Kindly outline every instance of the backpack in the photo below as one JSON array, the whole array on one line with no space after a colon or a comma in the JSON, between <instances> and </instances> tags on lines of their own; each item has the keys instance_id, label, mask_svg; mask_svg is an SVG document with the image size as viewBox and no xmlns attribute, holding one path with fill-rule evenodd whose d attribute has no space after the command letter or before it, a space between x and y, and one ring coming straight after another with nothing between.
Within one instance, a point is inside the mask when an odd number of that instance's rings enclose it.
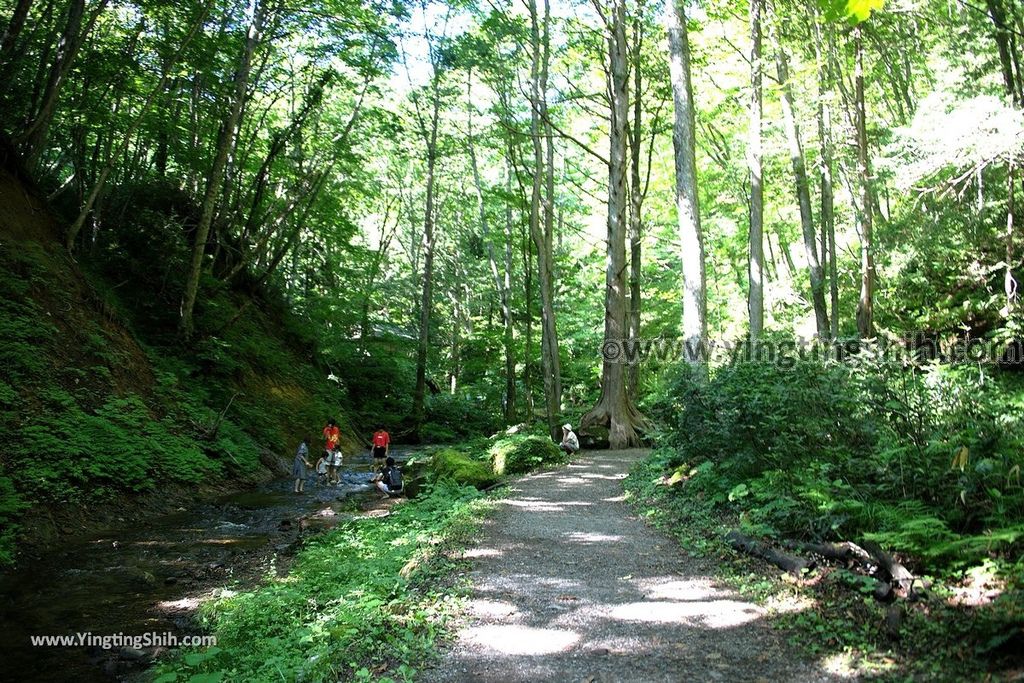
<instances>
[{"instance_id":1,"label":"backpack","mask_svg":"<svg viewBox=\"0 0 1024 683\"><path fill-rule=\"evenodd\" d=\"M385 479L389 489L393 491L400 491L403 487L403 482L401 470L397 466L393 466L387 469Z\"/></svg>"}]
</instances>

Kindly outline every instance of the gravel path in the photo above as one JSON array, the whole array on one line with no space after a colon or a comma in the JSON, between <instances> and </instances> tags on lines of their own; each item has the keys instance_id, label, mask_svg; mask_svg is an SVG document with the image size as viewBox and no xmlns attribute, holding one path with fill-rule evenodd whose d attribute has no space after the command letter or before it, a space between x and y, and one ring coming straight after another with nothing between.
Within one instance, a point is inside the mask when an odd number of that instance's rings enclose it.
<instances>
[{"instance_id":1,"label":"gravel path","mask_svg":"<svg viewBox=\"0 0 1024 683\"><path fill-rule=\"evenodd\" d=\"M798 657L766 623L764 610L717 585L701 561L684 555L675 542L647 526L623 501L621 482L633 462L645 455L645 450L588 452L566 468L525 477L514 484L511 493L487 521L476 544L464 553L471 560L473 585L468 619L438 665L422 674L425 681L507 682L512 681L569 681L585 683L612 681L818 681L832 678L819 664Z\"/></svg>"}]
</instances>

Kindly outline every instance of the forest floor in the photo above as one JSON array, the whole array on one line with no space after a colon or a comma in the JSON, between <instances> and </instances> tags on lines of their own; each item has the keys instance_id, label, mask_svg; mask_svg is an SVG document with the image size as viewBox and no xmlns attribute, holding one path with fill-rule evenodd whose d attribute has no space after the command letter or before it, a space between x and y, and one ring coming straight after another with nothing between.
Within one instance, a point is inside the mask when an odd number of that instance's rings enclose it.
<instances>
[{"instance_id":1,"label":"forest floor","mask_svg":"<svg viewBox=\"0 0 1024 683\"><path fill-rule=\"evenodd\" d=\"M551 680L584 682L617 681L743 680L833 680L831 674L796 651L769 623L766 609L742 599L716 581L712 563L686 555L674 540L651 528L626 505L621 484L632 464L646 455L646 450L588 452L565 468L527 476L513 483L510 491L484 523L474 543L465 549L471 586L466 618L436 666L422 673L425 681L524 681Z\"/></svg>"}]
</instances>

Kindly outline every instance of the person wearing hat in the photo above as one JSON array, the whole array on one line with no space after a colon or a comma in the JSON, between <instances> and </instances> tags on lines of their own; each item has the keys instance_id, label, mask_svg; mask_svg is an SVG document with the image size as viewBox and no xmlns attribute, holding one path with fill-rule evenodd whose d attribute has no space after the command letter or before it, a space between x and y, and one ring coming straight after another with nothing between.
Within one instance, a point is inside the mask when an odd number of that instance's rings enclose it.
<instances>
[{"instance_id":1,"label":"person wearing hat","mask_svg":"<svg viewBox=\"0 0 1024 683\"><path fill-rule=\"evenodd\" d=\"M570 455L574 454L580 450L579 442L577 436L573 433L571 424L567 423L562 426L563 436L560 446L561 449Z\"/></svg>"}]
</instances>

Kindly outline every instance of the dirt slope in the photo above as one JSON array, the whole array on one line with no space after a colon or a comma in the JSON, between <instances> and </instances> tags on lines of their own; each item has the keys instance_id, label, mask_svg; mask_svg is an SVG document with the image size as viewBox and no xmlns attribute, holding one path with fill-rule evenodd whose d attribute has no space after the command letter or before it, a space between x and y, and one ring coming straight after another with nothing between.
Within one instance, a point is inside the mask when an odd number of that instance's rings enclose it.
<instances>
[{"instance_id":1,"label":"dirt slope","mask_svg":"<svg viewBox=\"0 0 1024 683\"><path fill-rule=\"evenodd\" d=\"M763 610L717 585L701 562L682 553L675 542L647 526L623 503L621 483L631 463L645 455L643 451L592 452L565 469L522 478L482 531L476 545L465 552L471 560L473 587L469 618L439 664L423 674L426 681L706 681L831 680L819 664L800 659L769 626Z\"/></svg>"}]
</instances>

